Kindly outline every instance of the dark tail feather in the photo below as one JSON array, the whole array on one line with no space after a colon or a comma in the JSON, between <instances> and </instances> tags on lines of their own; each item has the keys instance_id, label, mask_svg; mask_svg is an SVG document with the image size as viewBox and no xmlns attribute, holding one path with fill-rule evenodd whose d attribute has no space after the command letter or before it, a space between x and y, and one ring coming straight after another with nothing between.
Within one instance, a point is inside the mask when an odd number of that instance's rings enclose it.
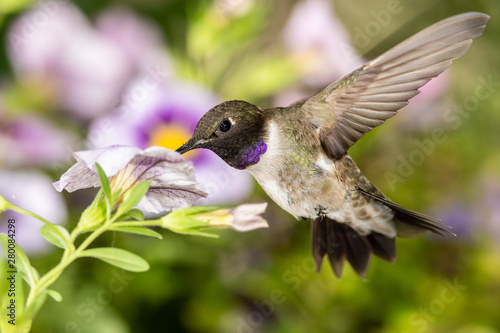
<instances>
[{"instance_id":1,"label":"dark tail feather","mask_svg":"<svg viewBox=\"0 0 500 333\"><path fill-rule=\"evenodd\" d=\"M346 249L347 255L347 259L357 274L364 278L365 278L368 270L371 258L371 254L372 250L369 242L365 236L361 236L349 226L332 221L340 226L341 231L343 235L344 246Z\"/></svg>"},{"instance_id":2,"label":"dark tail feather","mask_svg":"<svg viewBox=\"0 0 500 333\"><path fill-rule=\"evenodd\" d=\"M323 258L326 255L336 276L341 277L344 263L346 258L358 275L365 277L369 266L372 253L377 256L389 262L394 262L396 257L396 251L395 238L390 238L373 231L365 236L359 235L354 229L343 223L339 223L326 217L319 217L311 221L311 236L313 257L315 261L317 271L319 272ZM439 220L404 208L388 200L359 189L359 190L367 199L371 198L394 210L394 220L397 230L397 237L414 237L430 231L440 235L447 234L456 235L448 230L449 226L440 223Z\"/></svg>"},{"instance_id":3,"label":"dark tail feather","mask_svg":"<svg viewBox=\"0 0 500 333\"><path fill-rule=\"evenodd\" d=\"M338 223L331 221L325 217L319 217L311 221L311 234L312 254L315 261L316 271L319 273L324 255L327 255L329 259L332 269L337 277L341 277L346 256L346 251L339 228Z\"/></svg>"},{"instance_id":4,"label":"dark tail feather","mask_svg":"<svg viewBox=\"0 0 500 333\"><path fill-rule=\"evenodd\" d=\"M396 259L396 242L395 238L389 238L377 232L373 232L365 237L369 240L372 250L373 254L389 262L394 263Z\"/></svg>"},{"instance_id":5,"label":"dark tail feather","mask_svg":"<svg viewBox=\"0 0 500 333\"><path fill-rule=\"evenodd\" d=\"M443 233L452 234L450 235L457 236L449 230L450 227L444 224L440 223L438 219L416 212L407 209L392 202L369 193L361 189L357 189L365 196L370 197L382 203L393 210L395 214L394 219L396 223L397 231L397 235L400 237L416 237L428 231L444 236Z\"/></svg>"},{"instance_id":6,"label":"dark tail feather","mask_svg":"<svg viewBox=\"0 0 500 333\"><path fill-rule=\"evenodd\" d=\"M362 236L346 224L339 223L326 217L319 217L311 221L311 238L313 257L315 261L317 271L320 271L321 264L324 256L327 255L335 275L339 278L341 277L344 263L346 258L358 275L365 278L369 266L372 253L387 261L394 262L396 254L394 238L389 238L381 234L374 232L366 236Z\"/></svg>"}]
</instances>

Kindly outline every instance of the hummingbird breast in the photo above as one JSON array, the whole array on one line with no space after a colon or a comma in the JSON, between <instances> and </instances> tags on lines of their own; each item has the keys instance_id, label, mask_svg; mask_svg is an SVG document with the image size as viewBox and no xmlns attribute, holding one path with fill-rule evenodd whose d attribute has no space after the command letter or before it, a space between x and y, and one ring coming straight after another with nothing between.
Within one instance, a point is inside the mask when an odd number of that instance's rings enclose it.
<instances>
[{"instance_id":1,"label":"hummingbird breast","mask_svg":"<svg viewBox=\"0 0 500 333\"><path fill-rule=\"evenodd\" d=\"M368 191L378 191L362 174L351 158L347 154L342 158L334 160L328 157L322 148L316 131L313 125L306 122L285 123L285 127L272 120L268 122L265 140L267 144L267 150L258 163L247 168L267 194L283 209L297 218L315 219L320 216L326 216L340 223L346 223L362 235L369 234L373 229L389 237L394 237L396 232L393 220L393 212L385 206L374 201L363 198L356 190L358 186Z\"/></svg>"},{"instance_id":2,"label":"hummingbird breast","mask_svg":"<svg viewBox=\"0 0 500 333\"><path fill-rule=\"evenodd\" d=\"M346 193L345 187L341 182L333 161L323 154L320 143L313 126L302 128L294 126L279 126L275 121L270 121L267 126L266 140L268 148L266 153L262 155L258 164L250 166L247 169L271 198L282 208L297 218L314 218L321 214L341 209Z\"/></svg>"}]
</instances>

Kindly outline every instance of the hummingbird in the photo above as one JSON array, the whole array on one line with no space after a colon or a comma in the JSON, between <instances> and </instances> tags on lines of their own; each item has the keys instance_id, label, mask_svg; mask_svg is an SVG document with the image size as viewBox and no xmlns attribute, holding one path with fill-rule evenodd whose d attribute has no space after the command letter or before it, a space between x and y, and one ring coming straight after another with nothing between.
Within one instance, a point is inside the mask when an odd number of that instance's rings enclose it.
<instances>
[{"instance_id":1,"label":"hummingbird","mask_svg":"<svg viewBox=\"0 0 500 333\"><path fill-rule=\"evenodd\" d=\"M372 254L392 263L396 257L396 237L415 237L429 232L454 235L446 225L440 223L438 219L404 208L391 201L364 176L348 153L348 149L358 141L363 135L393 116L420 92L419 88L441 73L468 50L474 38L482 34L489 17L484 13L468 12L445 19L421 31L369 62L349 73L311 97L288 106L263 109L242 100L226 101L210 109L198 122L191 138L176 151L182 154L193 149L203 148L211 150L231 167L249 172L273 201L296 218L310 221L312 253L318 273L326 256L334 273L340 279L346 259L358 275L365 279Z\"/></svg>"}]
</instances>

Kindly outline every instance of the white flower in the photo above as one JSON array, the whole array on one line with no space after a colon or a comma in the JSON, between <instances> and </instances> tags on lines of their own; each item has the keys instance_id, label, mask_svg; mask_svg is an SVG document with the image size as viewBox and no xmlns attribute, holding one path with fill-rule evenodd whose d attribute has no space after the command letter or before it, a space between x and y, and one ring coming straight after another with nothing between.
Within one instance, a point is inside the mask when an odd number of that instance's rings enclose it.
<instances>
[{"instance_id":1,"label":"white flower","mask_svg":"<svg viewBox=\"0 0 500 333\"><path fill-rule=\"evenodd\" d=\"M226 228L228 227L240 232L245 232L257 229L269 227L267 221L261 216L265 211L268 203L257 203L255 204L243 204L231 209L227 208L207 207L191 207L184 209L175 211L162 217L162 227L183 234L193 234L209 236L214 235L203 231L209 228Z\"/></svg>"},{"instance_id":2,"label":"white flower","mask_svg":"<svg viewBox=\"0 0 500 333\"><path fill-rule=\"evenodd\" d=\"M237 231L244 232L257 229L269 227L267 221L261 216L267 207L267 203L259 203L255 204L243 204L231 209L220 209L210 212L193 215L192 218L206 222L208 227L229 227Z\"/></svg>"},{"instance_id":3,"label":"white flower","mask_svg":"<svg viewBox=\"0 0 500 333\"><path fill-rule=\"evenodd\" d=\"M161 147L151 147L145 150L127 146L110 146L110 147L74 153L77 163L61 176L60 180L54 183L54 187L59 191L65 189L69 192L91 187L96 187L100 185L98 174L94 164L98 163L109 178L112 194L121 189L120 196L124 195L133 186L145 181L151 181L150 187L142 201L144 209L149 212L156 213L189 206L198 199L207 195L203 188L195 180L193 167L191 162L187 161L178 153Z\"/></svg>"}]
</instances>

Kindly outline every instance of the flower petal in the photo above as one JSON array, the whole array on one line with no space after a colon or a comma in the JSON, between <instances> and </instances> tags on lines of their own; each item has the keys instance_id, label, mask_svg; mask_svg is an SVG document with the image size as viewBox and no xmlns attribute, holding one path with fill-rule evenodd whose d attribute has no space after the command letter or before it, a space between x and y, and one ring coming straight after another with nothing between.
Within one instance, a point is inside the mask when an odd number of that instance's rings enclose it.
<instances>
[{"instance_id":1,"label":"flower petal","mask_svg":"<svg viewBox=\"0 0 500 333\"><path fill-rule=\"evenodd\" d=\"M197 220L206 222L208 227L229 227L240 232L244 232L262 228L268 228L268 224L266 220L259 215L264 213L268 203L259 203L257 204L243 204L231 209L219 209L211 211L198 213L191 215L190 217Z\"/></svg>"},{"instance_id":2,"label":"flower petal","mask_svg":"<svg viewBox=\"0 0 500 333\"><path fill-rule=\"evenodd\" d=\"M265 211L267 207L267 203L260 203L256 204L246 204L240 205L231 210L230 211L234 219L231 223L230 227L240 232L244 232L261 228L268 228L269 226L266 220L261 216Z\"/></svg>"},{"instance_id":3,"label":"flower petal","mask_svg":"<svg viewBox=\"0 0 500 333\"><path fill-rule=\"evenodd\" d=\"M195 181L194 170L191 162L186 161L179 153L160 147L150 147L144 151L141 157L138 157L136 162L149 163L149 167L145 170L138 179L138 181L144 181L151 180L150 188L143 201L145 210L156 213L166 210L175 209L190 206L198 199L207 196L207 194L200 184Z\"/></svg>"},{"instance_id":4,"label":"flower petal","mask_svg":"<svg viewBox=\"0 0 500 333\"><path fill-rule=\"evenodd\" d=\"M143 206L146 211L154 213L190 206L199 198L206 197L207 193L196 180L194 174L194 169L191 162L187 161L177 152L161 147L151 147L143 151L135 147L123 146L113 146L89 151L81 151L74 154L77 163L64 173L59 181L53 184L57 191L65 189L70 192L80 189L99 186L100 182L95 167L95 163L99 163L108 177L112 177L111 183L112 193L120 190L124 193L137 184L147 181L151 181L150 187L142 201Z\"/></svg>"},{"instance_id":5,"label":"flower petal","mask_svg":"<svg viewBox=\"0 0 500 333\"><path fill-rule=\"evenodd\" d=\"M78 162L84 162L88 168L97 174L97 170L95 168L95 163L98 163L108 177L114 176L122 169L137 155L142 152L139 148L128 146L115 145L109 147L91 150L75 152L74 155Z\"/></svg>"},{"instance_id":6,"label":"flower petal","mask_svg":"<svg viewBox=\"0 0 500 333\"><path fill-rule=\"evenodd\" d=\"M188 133L192 133L200 117L209 109L221 101L213 93L200 85L170 77L160 80L158 86L148 91L139 104L133 97L136 90L142 86L145 78L154 78L158 76L144 73L135 80L131 82L129 87L125 92L122 100L115 110L108 115L94 121L91 125L89 131L89 144L94 148L108 145L121 144L136 146L142 149L153 143L151 134L163 126L176 126L184 130ZM195 205L214 205L234 203L244 201L254 185L251 175L232 168L211 151L205 150L198 150L192 158L196 171L196 181L202 184L210 194L207 198L199 200ZM159 77L163 77L168 68L159 67ZM98 140L92 140L95 136Z\"/></svg>"},{"instance_id":7,"label":"flower petal","mask_svg":"<svg viewBox=\"0 0 500 333\"><path fill-rule=\"evenodd\" d=\"M160 188L150 188L143 200L144 208L146 211L154 213L159 213L168 209L171 210L181 208L189 207L198 199L207 196L207 193L201 188L200 184L192 181L187 181L177 180L172 182L169 186L165 186Z\"/></svg>"},{"instance_id":8,"label":"flower petal","mask_svg":"<svg viewBox=\"0 0 500 333\"><path fill-rule=\"evenodd\" d=\"M60 180L53 184L56 190L60 192L65 189L69 192L91 187L96 187L100 184L95 167L95 163L99 163L108 177L114 176L120 170L124 168L141 150L135 147L123 146L111 146L111 147L96 149L97 150L80 151L73 154L78 162L62 175Z\"/></svg>"},{"instance_id":9,"label":"flower petal","mask_svg":"<svg viewBox=\"0 0 500 333\"><path fill-rule=\"evenodd\" d=\"M69 169L61 176L60 180L53 183L55 189L60 192L65 189L69 192L73 192L77 190L92 187L97 187L100 183L97 174L88 169L84 162L78 162Z\"/></svg>"}]
</instances>

